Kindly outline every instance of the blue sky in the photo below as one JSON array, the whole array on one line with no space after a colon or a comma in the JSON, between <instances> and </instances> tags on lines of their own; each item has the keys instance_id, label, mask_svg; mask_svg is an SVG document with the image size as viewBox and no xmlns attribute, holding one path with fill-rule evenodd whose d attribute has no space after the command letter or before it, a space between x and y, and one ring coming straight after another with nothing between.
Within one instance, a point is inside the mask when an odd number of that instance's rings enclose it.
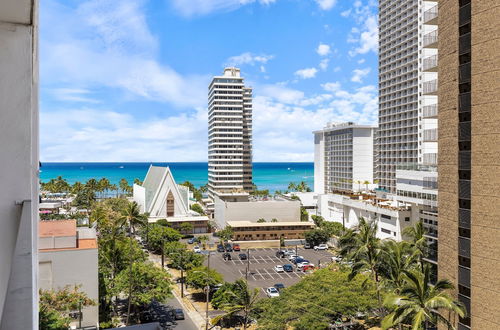
<instances>
[{"instance_id":1,"label":"blue sky","mask_svg":"<svg viewBox=\"0 0 500 330\"><path fill-rule=\"evenodd\" d=\"M225 65L240 66L247 85L254 87L254 161L313 161L313 130L321 128L329 121L354 121L360 123L377 123L377 10L375 1L297 0L96 0L84 1L42 0L40 4L40 61L41 161L207 161L207 88L212 76L220 74Z\"/></svg>"}]
</instances>

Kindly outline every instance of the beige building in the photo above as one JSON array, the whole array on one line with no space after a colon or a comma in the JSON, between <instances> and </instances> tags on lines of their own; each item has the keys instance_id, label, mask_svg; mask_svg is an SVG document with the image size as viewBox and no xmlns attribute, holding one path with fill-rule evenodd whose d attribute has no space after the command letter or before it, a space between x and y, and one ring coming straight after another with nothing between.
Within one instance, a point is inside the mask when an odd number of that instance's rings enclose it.
<instances>
[{"instance_id":1,"label":"beige building","mask_svg":"<svg viewBox=\"0 0 500 330\"><path fill-rule=\"evenodd\" d=\"M309 222L273 222L259 223L247 221L229 221L228 224L233 230L233 240L237 241L256 240L278 240L282 237L285 239L300 239L304 238L304 234L305 232L314 228L314 224Z\"/></svg>"},{"instance_id":2,"label":"beige building","mask_svg":"<svg viewBox=\"0 0 500 330\"><path fill-rule=\"evenodd\" d=\"M66 286L72 287L76 285L81 286L80 290L86 293L88 297L96 302L95 306L86 307L82 309L82 327L98 327L98 257L98 249L95 229L83 227L76 228L76 220L54 220L52 221L39 221L39 269L38 284L40 289L47 290L55 290L62 289ZM75 318L69 325L79 327L79 319Z\"/></svg>"},{"instance_id":3,"label":"beige building","mask_svg":"<svg viewBox=\"0 0 500 330\"><path fill-rule=\"evenodd\" d=\"M500 329L500 189L500 60L500 31L499 26L500 2L477 0L441 0L439 4L439 100L439 216L439 238L438 269L439 277L451 279L455 283L457 297L466 305L469 316L458 321L458 329Z\"/></svg>"}]
</instances>

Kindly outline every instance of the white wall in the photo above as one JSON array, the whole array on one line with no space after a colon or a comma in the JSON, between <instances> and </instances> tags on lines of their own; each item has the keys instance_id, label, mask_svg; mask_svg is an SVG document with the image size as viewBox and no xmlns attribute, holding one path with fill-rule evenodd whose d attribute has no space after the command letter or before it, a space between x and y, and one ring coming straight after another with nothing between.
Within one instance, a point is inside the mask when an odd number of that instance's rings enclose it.
<instances>
[{"instance_id":1,"label":"white wall","mask_svg":"<svg viewBox=\"0 0 500 330\"><path fill-rule=\"evenodd\" d=\"M76 249L74 250L50 251L40 251L39 255L40 271L39 285L41 289L48 290L56 290L61 289L68 285L72 286L77 285L81 285L80 290L84 292L93 300L98 303L98 249ZM83 317L82 322L82 326L98 326L98 305L82 309ZM78 324L76 320L73 324Z\"/></svg>"},{"instance_id":2,"label":"white wall","mask_svg":"<svg viewBox=\"0 0 500 330\"><path fill-rule=\"evenodd\" d=\"M355 183L358 181L364 182L365 181L369 181L368 189L372 189L374 185L373 182L374 178L373 173L373 159L374 150L373 146L374 130L363 128L365 129L354 128L353 131L353 191L358 191L360 186L362 190L366 190L366 185Z\"/></svg>"},{"instance_id":3,"label":"white wall","mask_svg":"<svg viewBox=\"0 0 500 330\"><path fill-rule=\"evenodd\" d=\"M143 213L145 212L146 205L145 198L145 188L139 185L135 184L133 186L133 199L140 207L140 212Z\"/></svg>"},{"instance_id":4,"label":"white wall","mask_svg":"<svg viewBox=\"0 0 500 330\"><path fill-rule=\"evenodd\" d=\"M324 145L324 136L323 132L314 133L314 192L320 194L324 194L324 183L325 161L324 156L325 158Z\"/></svg>"},{"instance_id":5,"label":"white wall","mask_svg":"<svg viewBox=\"0 0 500 330\"><path fill-rule=\"evenodd\" d=\"M0 5L0 179L1 184L0 195L0 219L2 223L0 234L0 329L38 329L37 287L36 280L37 264L38 184L38 73L37 40L38 35L37 20L37 1L17 0L1 0Z\"/></svg>"}]
</instances>

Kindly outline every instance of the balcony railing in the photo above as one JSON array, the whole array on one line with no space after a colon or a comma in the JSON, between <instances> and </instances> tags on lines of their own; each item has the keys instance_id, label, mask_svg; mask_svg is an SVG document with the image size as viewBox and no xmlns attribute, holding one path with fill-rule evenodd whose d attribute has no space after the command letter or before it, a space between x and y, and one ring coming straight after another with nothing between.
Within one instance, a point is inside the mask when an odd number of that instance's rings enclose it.
<instances>
[{"instance_id":1,"label":"balcony railing","mask_svg":"<svg viewBox=\"0 0 500 330\"><path fill-rule=\"evenodd\" d=\"M438 10L438 6L436 4L435 6L425 11L423 17L424 15L424 24L433 24L437 23Z\"/></svg>"},{"instance_id":2,"label":"balcony railing","mask_svg":"<svg viewBox=\"0 0 500 330\"><path fill-rule=\"evenodd\" d=\"M469 3L459 8L459 26L462 26L469 23L471 18L471 4Z\"/></svg>"},{"instance_id":3,"label":"balcony railing","mask_svg":"<svg viewBox=\"0 0 500 330\"><path fill-rule=\"evenodd\" d=\"M424 177L423 180L423 187L424 189L433 190L437 190L438 188L438 186L437 177Z\"/></svg>"},{"instance_id":4,"label":"balcony railing","mask_svg":"<svg viewBox=\"0 0 500 330\"><path fill-rule=\"evenodd\" d=\"M469 180L459 180L459 198L464 199L470 199L471 197L471 181Z\"/></svg>"},{"instance_id":5,"label":"balcony railing","mask_svg":"<svg viewBox=\"0 0 500 330\"><path fill-rule=\"evenodd\" d=\"M438 109L437 104L433 104L433 105L424 106L423 109L423 117L426 118L436 118L438 115Z\"/></svg>"},{"instance_id":6,"label":"balcony railing","mask_svg":"<svg viewBox=\"0 0 500 330\"><path fill-rule=\"evenodd\" d=\"M438 133L437 129L428 129L423 131L423 141L426 142L432 142L437 141L438 137Z\"/></svg>"},{"instance_id":7,"label":"balcony railing","mask_svg":"<svg viewBox=\"0 0 500 330\"><path fill-rule=\"evenodd\" d=\"M424 153L423 156L423 163L426 165L430 165L434 166L437 165L437 157L438 159L437 153Z\"/></svg>"},{"instance_id":8,"label":"balcony railing","mask_svg":"<svg viewBox=\"0 0 500 330\"><path fill-rule=\"evenodd\" d=\"M470 63L466 63L459 66L459 83L470 82L471 78L471 63L469 62Z\"/></svg>"},{"instance_id":9,"label":"balcony railing","mask_svg":"<svg viewBox=\"0 0 500 330\"><path fill-rule=\"evenodd\" d=\"M437 79L434 80L426 82L423 83L423 93L426 94L436 94L438 89L438 84Z\"/></svg>"},{"instance_id":10,"label":"balcony railing","mask_svg":"<svg viewBox=\"0 0 500 330\"><path fill-rule=\"evenodd\" d=\"M465 209L459 208L459 227L470 229L471 227L471 212L469 209Z\"/></svg>"},{"instance_id":11,"label":"balcony railing","mask_svg":"<svg viewBox=\"0 0 500 330\"><path fill-rule=\"evenodd\" d=\"M471 139L471 122L463 122L459 123L459 141L470 141Z\"/></svg>"},{"instance_id":12,"label":"balcony railing","mask_svg":"<svg viewBox=\"0 0 500 330\"><path fill-rule=\"evenodd\" d=\"M437 48L438 35L438 31L436 30L437 31L433 31L423 36L423 45L424 47L433 48Z\"/></svg>"},{"instance_id":13,"label":"balcony railing","mask_svg":"<svg viewBox=\"0 0 500 330\"><path fill-rule=\"evenodd\" d=\"M471 152L469 151L459 151L459 170L470 170L471 168Z\"/></svg>"},{"instance_id":14,"label":"balcony railing","mask_svg":"<svg viewBox=\"0 0 500 330\"><path fill-rule=\"evenodd\" d=\"M435 71L437 70L438 60L438 55L433 55L423 59L423 70L426 71Z\"/></svg>"},{"instance_id":15,"label":"balcony railing","mask_svg":"<svg viewBox=\"0 0 500 330\"><path fill-rule=\"evenodd\" d=\"M466 54L464 53L469 53L471 49L471 36L470 32L459 37L459 55Z\"/></svg>"},{"instance_id":16,"label":"balcony railing","mask_svg":"<svg viewBox=\"0 0 500 330\"><path fill-rule=\"evenodd\" d=\"M460 93L459 96L459 112L470 112L471 110L471 93L469 92L465 92L467 93Z\"/></svg>"}]
</instances>

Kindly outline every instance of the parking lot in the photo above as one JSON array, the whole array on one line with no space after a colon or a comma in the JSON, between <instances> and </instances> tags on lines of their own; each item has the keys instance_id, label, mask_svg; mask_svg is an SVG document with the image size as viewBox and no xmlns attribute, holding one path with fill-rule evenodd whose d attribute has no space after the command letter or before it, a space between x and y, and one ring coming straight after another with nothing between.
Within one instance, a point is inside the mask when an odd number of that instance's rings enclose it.
<instances>
[{"instance_id":1,"label":"parking lot","mask_svg":"<svg viewBox=\"0 0 500 330\"><path fill-rule=\"evenodd\" d=\"M241 278L247 278L251 287L260 288L261 295L265 296L265 288L281 283L288 287L298 282L300 278L308 274L298 270L288 259L276 257L277 248L262 248L260 249L247 249L237 252L231 252L231 260L224 260L221 253L215 253L210 256L210 267L215 269L223 275L225 280L231 282ZM334 255L328 251L315 251L311 249L288 247L288 249L296 251L301 256L317 267L331 263L331 257ZM283 265L285 264L292 264L293 268L293 272L276 272L274 268L277 265ZM239 254L246 254L250 256L247 260L240 260Z\"/></svg>"}]
</instances>

